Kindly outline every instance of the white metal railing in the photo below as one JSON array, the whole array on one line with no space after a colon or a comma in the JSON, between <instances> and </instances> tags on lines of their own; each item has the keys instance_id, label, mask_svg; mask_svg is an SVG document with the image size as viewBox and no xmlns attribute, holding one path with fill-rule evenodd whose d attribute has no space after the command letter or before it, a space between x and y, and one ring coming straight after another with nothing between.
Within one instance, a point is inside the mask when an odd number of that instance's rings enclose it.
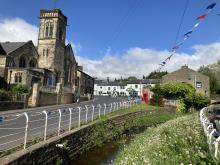
<instances>
[{"instance_id":1,"label":"white metal railing","mask_svg":"<svg viewBox=\"0 0 220 165\"><path fill-rule=\"evenodd\" d=\"M207 137L207 141L209 145L210 152L214 154L214 158L215 157L217 158L220 153L218 147L218 146L220 142L220 133L214 128L213 123L212 124L206 115L206 111L209 109L206 107L201 110L200 111L200 121L203 128L204 132ZM214 153L212 152L214 151Z\"/></svg>"},{"instance_id":2,"label":"white metal railing","mask_svg":"<svg viewBox=\"0 0 220 165\"><path fill-rule=\"evenodd\" d=\"M51 110L46 110L35 112L34 111L30 112L25 112L17 114L8 115L0 116L0 153L5 151L10 150L23 145L23 149L26 149L28 145L27 144L32 141L36 138L40 138L41 140L46 141L49 137L56 136L60 136L64 132L70 132L73 128L80 127L85 123L91 122L95 119L105 115L112 112L119 110L123 108L127 108L142 101L139 100L127 101L123 100L125 101L117 102L105 103L96 105L90 104L92 105L88 105L77 107L70 107L61 109ZM55 135L54 132L56 129L57 133Z\"/></svg>"}]
</instances>

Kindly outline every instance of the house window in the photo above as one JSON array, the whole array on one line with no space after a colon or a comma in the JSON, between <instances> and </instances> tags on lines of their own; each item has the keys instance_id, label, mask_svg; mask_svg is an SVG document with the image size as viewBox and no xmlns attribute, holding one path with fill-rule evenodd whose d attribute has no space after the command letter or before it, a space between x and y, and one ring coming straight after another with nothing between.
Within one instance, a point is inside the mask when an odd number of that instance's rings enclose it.
<instances>
[{"instance_id":1,"label":"house window","mask_svg":"<svg viewBox=\"0 0 220 165\"><path fill-rule=\"evenodd\" d=\"M120 86L120 89L125 89L125 87L124 86Z\"/></svg>"},{"instance_id":2,"label":"house window","mask_svg":"<svg viewBox=\"0 0 220 165\"><path fill-rule=\"evenodd\" d=\"M15 83L21 83L22 81L22 73L16 73L15 76Z\"/></svg>"},{"instance_id":3,"label":"house window","mask_svg":"<svg viewBox=\"0 0 220 165\"><path fill-rule=\"evenodd\" d=\"M138 88L138 85L135 85L135 88Z\"/></svg>"},{"instance_id":4,"label":"house window","mask_svg":"<svg viewBox=\"0 0 220 165\"><path fill-rule=\"evenodd\" d=\"M110 90L110 87L108 87L108 90Z\"/></svg>"},{"instance_id":5,"label":"house window","mask_svg":"<svg viewBox=\"0 0 220 165\"><path fill-rule=\"evenodd\" d=\"M102 89L102 86L100 86L100 89Z\"/></svg>"},{"instance_id":6,"label":"house window","mask_svg":"<svg viewBox=\"0 0 220 165\"><path fill-rule=\"evenodd\" d=\"M196 82L196 88L202 88L202 83L200 82Z\"/></svg>"}]
</instances>

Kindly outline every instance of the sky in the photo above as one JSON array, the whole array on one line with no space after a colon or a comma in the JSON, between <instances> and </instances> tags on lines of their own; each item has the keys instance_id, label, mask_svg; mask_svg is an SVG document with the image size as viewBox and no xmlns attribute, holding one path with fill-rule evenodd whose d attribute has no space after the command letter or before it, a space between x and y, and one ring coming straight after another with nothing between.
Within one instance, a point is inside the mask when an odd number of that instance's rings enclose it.
<instances>
[{"instance_id":1,"label":"sky","mask_svg":"<svg viewBox=\"0 0 220 165\"><path fill-rule=\"evenodd\" d=\"M174 43L184 8L187 0L57 0L56 4L51 0L1 0L0 11L0 42L9 41L23 41L32 40L35 44L37 43L39 20L39 13L40 9L48 9L59 8L68 17L67 36L66 41L72 44L76 58L81 66L82 64L85 71L95 77L104 79L109 76L111 79L132 76L141 77L150 73L158 68L158 64L169 55ZM213 63L220 59L220 32L219 28L220 24L220 2L216 6L187 41L182 46L168 63L164 69L170 72L176 70L186 64L191 68L197 70L200 66ZM189 0L189 2L181 28L178 39L180 42L185 33L196 23L196 18L205 13L205 7L216 1L212 0Z\"/></svg>"}]
</instances>

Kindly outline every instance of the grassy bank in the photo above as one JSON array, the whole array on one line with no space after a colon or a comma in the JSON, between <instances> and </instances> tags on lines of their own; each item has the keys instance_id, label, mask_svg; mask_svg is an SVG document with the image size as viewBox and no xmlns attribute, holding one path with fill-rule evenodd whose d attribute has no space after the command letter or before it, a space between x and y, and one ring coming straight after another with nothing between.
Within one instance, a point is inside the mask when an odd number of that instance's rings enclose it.
<instances>
[{"instance_id":1,"label":"grassy bank","mask_svg":"<svg viewBox=\"0 0 220 165\"><path fill-rule=\"evenodd\" d=\"M116 112L113 113L115 114L110 114L96 121L92 127L87 131L86 135L82 135L81 137L85 140L82 145L80 149L82 152L87 151L95 147L104 145L102 144L104 143L117 141L124 137L124 135L129 134L134 134L139 131L140 128L142 130L148 127L157 125L161 123L163 123L174 118L176 118L177 115L175 110L171 108L161 108L149 106L147 106L143 104L144 105L137 105L127 109ZM72 145L68 142L67 141L67 146L71 146Z\"/></svg>"},{"instance_id":2,"label":"grassy bank","mask_svg":"<svg viewBox=\"0 0 220 165\"><path fill-rule=\"evenodd\" d=\"M138 104L128 108L124 108L123 110L115 111L107 115L107 117L115 116L117 115L121 115L129 113L138 111L139 110L153 110L162 109L162 107L153 106L144 104L145 103L142 103Z\"/></svg>"},{"instance_id":3,"label":"grassy bank","mask_svg":"<svg viewBox=\"0 0 220 165\"><path fill-rule=\"evenodd\" d=\"M216 163L210 154L209 151L208 145L199 121L198 114L194 113L189 115L177 118L160 125L158 127L150 128L146 131L135 138L131 144L125 147L123 151L119 154L114 163L115 164L125 165L128 164L135 164L139 165L144 164L151 164L155 165L164 164L170 165L171 164L214 164Z\"/></svg>"},{"instance_id":4,"label":"grassy bank","mask_svg":"<svg viewBox=\"0 0 220 165\"><path fill-rule=\"evenodd\" d=\"M130 134L129 135L137 133L140 129L142 130L147 127L154 126L158 124L163 123L176 117L177 115L175 109L171 108L162 108L147 106L143 104L139 104L134 106L127 109L117 111L107 115L96 121L86 131L82 131L77 137L83 138L83 142L81 142L80 150L73 152L71 151L72 143L71 139L65 141L66 147L70 149L69 151L71 159L77 159L79 155L88 151L95 147L100 146L107 142L116 142L119 140L123 139L126 134Z\"/></svg>"}]
</instances>

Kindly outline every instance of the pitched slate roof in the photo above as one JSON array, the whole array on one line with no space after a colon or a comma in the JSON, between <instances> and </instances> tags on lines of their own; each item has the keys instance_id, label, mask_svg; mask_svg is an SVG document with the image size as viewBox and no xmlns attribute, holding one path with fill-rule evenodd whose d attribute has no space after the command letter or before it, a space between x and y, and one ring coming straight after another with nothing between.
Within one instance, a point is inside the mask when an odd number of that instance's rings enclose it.
<instances>
[{"instance_id":1,"label":"pitched slate roof","mask_svg":"<svg viewBox=\"0 0 220 165\"><path fill-rule=\"evenodd\" d=\"M188 80L188 78L194 77L196 75L200 75L204 77L209 77L205 75L189 68L187 65L182 66L180 69L179 69L175 71L163 76L163 78L169 77L171 76L180 78Z\"/></svg>"},{"instance_id":2,"label":"pitched slate roof","mask_svg":"<svg viewBox=\"0 0 220 165\"><path fill-rule=\"evenodd\" d=\"M0 42L0 44L3 49L6 53L7 54L8 54L13 51L24 45L24 44L28 42Z\"/></svg>"},{"instance_id":3,"label":"pitched slate roof","mask_svg":"<svg viewBox=\"0 0 220 165\"><path fill-rule=\"evenodd\" d=\"M0 44L0 55L6 55L6 53Z\"/></svg>"},{"instance_id":4,"label":"pitched slate roof","mask_svg":"<svg viewBox=\"0 0 220 165\"><path fill-rule=\"evenodd\" d=\"M143 80L138 79L136 80L130 81L126 84L156 84L157 80L155 79L141 79Z\"/></svg>"}]
</instances>

